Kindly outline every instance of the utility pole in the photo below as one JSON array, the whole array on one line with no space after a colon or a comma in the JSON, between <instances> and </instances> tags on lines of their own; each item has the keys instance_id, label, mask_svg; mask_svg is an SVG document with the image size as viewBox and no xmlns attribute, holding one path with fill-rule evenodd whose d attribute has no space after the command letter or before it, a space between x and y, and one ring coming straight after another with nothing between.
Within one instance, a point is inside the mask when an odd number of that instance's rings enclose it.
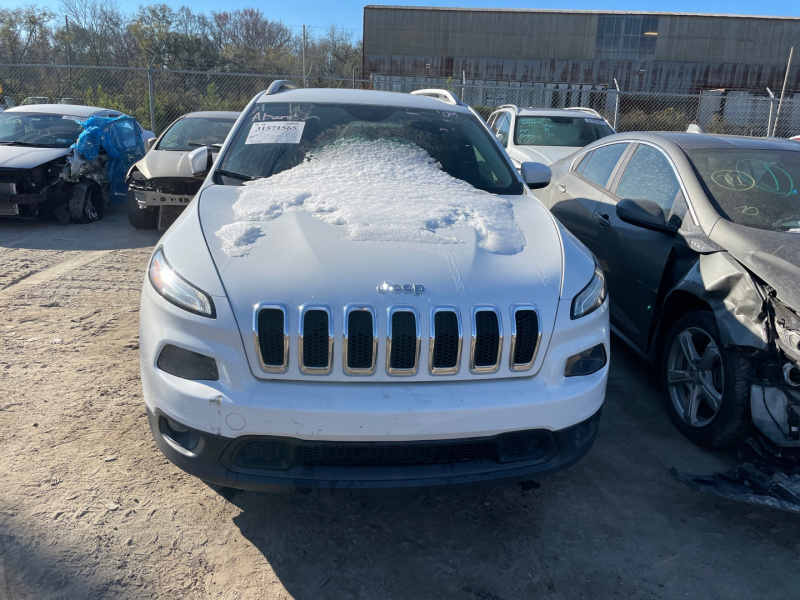
<instances>
[{"instance_id":1,"label":"utility pole","mask_svg":"<svg viewBox=\"0 0 800 600\"><path fill-rule=\"evenodd\" d=\"M302 56L302 61L303 83L303 87L305 88L307 87L306 80L306 27L307 26L303 25L303 33Z\"/></svg>"}]
</instances>

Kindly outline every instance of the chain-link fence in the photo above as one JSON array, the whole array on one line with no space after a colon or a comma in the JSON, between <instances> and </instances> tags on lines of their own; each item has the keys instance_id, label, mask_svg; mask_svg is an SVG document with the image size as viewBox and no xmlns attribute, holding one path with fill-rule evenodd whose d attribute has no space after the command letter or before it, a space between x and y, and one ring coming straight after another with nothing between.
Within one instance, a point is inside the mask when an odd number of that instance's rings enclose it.
<instances>
[{"instance_id":1,"label":"chain-link fence","mask_svg":"<svg viewBox=\"0 0 800 600\"><path fill-rule=\"evenodd\" d=\"M354 74L351 79L310 78L305 82L308 87L356 88L405 92L432 87L450 89L486 118L498 105L507 104L538 108L588 107L598 111L619 131L648 130L683 131L693 122L709 132L759 136L774 135L785 137L800 134L800 92L787 92L782 103L767 90L705 90L696 95L674 95L631 93L599 85L461 80L454 82L452 78L417 78L374 75L369 79L357 79ZM86 104L121 110L136 117L144 125L158 134L173 120L182 114L198 110L241 110L254 95L277 79L292 79L302 85L302 76L181 71L135 68L0 64L0 83L9 102L18 104L43 101Z\"/></svg>"}]
</instances>

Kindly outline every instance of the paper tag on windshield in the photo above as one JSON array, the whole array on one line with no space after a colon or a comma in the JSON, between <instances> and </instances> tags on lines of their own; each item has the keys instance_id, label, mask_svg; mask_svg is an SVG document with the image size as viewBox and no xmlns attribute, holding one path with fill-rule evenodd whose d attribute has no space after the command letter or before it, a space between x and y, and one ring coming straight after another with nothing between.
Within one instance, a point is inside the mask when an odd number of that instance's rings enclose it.
<instances>
[{"instance_id":1,"label":"paper tag on windshield","mask_svg":"<svg viewBox=\"0 0 800 600\"><path fill-rule=\"evenodd\" d=\"M269 144L274 143L295 144L299 144L306 123L302 121L270 121L268 122L259 122L253 123L250 130L247 138L245 144Z\"/></svg>"},{"instance_id":2,"label":"paper tag on windshield","mask_svg":"<svg viewBox=\"0 0 800 600\"><path fill-rule=\"evenodd\" d=\"M78 122L79 121L83 121L87 119L89 117L81 117L69 115L63 115L61 118L65 120L70 120Z\"/></svg>"},{"instance_id":3,"label":"paper tag on windshield","mask_svg":"<svg viewBox=\"0 0 800 600\"><path fill-rule=\"evenodd\" d=\"M602 119L586 118L585 121L589 123L590 123L603 125L607 123Z\"/></svg>"}]
</instances>

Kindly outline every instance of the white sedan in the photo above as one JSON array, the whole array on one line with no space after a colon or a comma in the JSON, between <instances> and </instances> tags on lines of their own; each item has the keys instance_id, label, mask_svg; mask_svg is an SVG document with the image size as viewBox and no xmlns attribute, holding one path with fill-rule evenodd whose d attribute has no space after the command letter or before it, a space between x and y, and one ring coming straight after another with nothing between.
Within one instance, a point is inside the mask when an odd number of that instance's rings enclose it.
<instances>
[{"instance_id":1,"label":"white sedan","mask_svg":"<svg viewBox=\"0 0 800 600\"><path fill-rule=\"evenodd\" d=\"M246 489L419 488L528 480L570 466L586 454L595 439L608 375L609 323L604 276L590 252L558 223L529 190L547 184L551 173L541 165L523 163L520 176L478 115L449 92L397 93L299 88L277 81L244 110L212 166L202 149L194 155L196 174L209 170L204 186L154 250L143 287L140 320L140 347L143 390L152 432L162 452L181 469L216 484Z\"/></svg>"}]
</instances>

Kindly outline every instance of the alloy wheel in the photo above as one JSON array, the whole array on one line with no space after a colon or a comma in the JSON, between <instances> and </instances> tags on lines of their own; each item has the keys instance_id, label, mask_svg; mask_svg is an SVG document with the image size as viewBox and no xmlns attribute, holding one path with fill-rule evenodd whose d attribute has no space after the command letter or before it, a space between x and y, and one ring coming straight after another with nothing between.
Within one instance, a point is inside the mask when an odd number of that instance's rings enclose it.
<instances>
[{"instance_id":1,"label":"alloy wheel","mask_svg":"<svg viewBox=\"0 0 800 600\"><path fill-rule=\"evenodd\" d=\"M689 427L698 428L708 425L717 415L722 405L724 389L724 369L719 348L710 334L701 328L691 327L680 332L673 342L667 361L667 382L670 398L676 412Z\"/></svg>"}]
</instances>

